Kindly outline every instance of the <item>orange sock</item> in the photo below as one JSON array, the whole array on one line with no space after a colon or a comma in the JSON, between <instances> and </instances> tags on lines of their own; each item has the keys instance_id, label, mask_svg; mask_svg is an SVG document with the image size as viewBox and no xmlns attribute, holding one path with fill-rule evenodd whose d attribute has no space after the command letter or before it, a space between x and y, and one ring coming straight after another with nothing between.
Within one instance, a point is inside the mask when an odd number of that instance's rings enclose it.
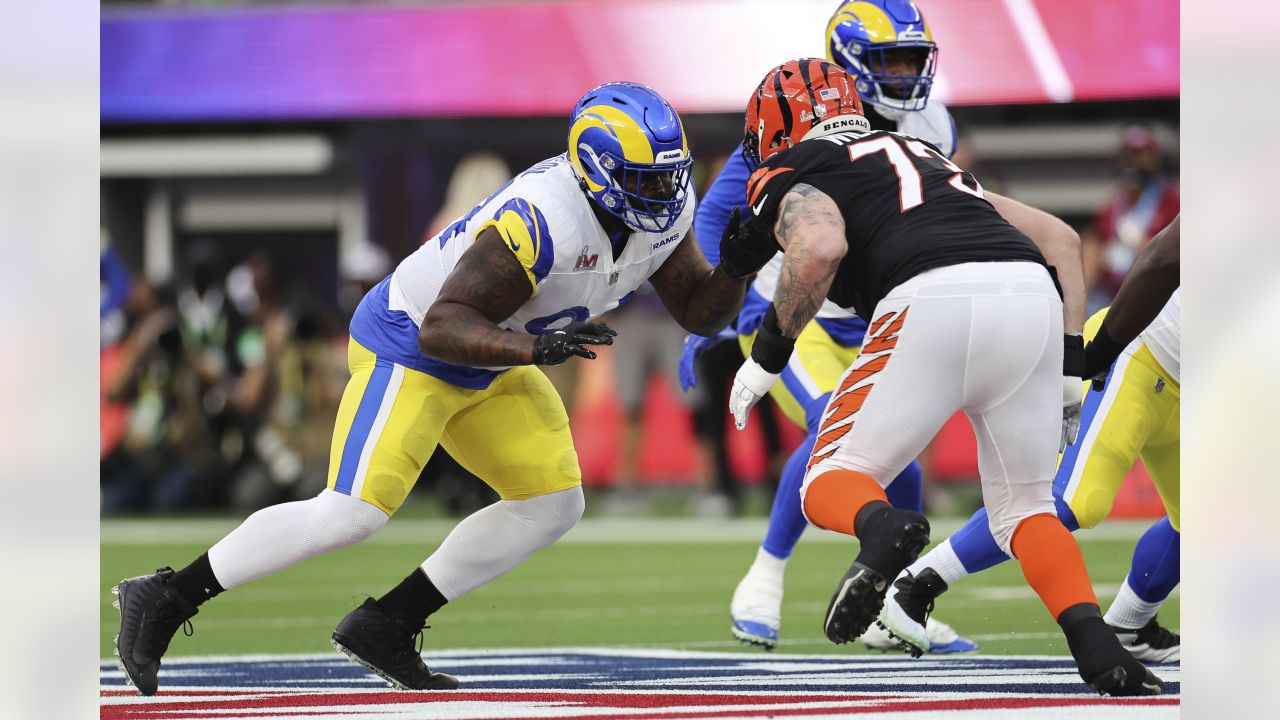
<instances>
[{"instance_id":1,"label":"orange sock","mask_svg":"<svg viewBox=\"0 0 1280 720\"><path fill-rule=\"evenodd\" d=\"M1012 553L1019 561L1025 578L1040 598L1055 620L1069 607L1082 603L1098 604L1078 544L1056 516L1047 514L1038 514L1023 520L1015 530L1011 545Z\"/></svg>"},{"instance_id":2,"label":"orange sock","mask_svg":"<svg viewBox=\"0 0 1280 720\"><path fill-rule=\"evenodd\" d=\"M868 503L875 501L888 502L885 492L873 478L863 473L845 470L833 470L822 473L812 480L807 488L803 502L805 515L812 523L820 527L856 537L855 520L860 510Z\"/></svg>"}]
</instances>

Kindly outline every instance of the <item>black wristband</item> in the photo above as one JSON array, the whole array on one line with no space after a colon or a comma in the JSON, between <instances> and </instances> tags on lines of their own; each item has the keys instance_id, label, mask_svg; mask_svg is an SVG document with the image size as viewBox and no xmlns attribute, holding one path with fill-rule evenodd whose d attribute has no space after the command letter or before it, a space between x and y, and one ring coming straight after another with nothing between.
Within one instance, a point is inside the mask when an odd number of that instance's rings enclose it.
<instances>
[{"instance_id":1,"label":"black wristband","mask_svg":"<svg viewBox=\"0 0 1280 720\"><path fill-rule=\"evenodd\" d=\"M1081 334L1064 334L1064 352L1063 375L1083 378L1088 377L1085 373L1085 365L1084 340Z\"/></svg>"},{"instance_id":2,"label":"black wristband","mask_svg":"<svg viewBox=\"0 0 1280 720\"><path fill-rule=\"evenodd\" d=\"M1096 334L1085 347L1085 377L1093 377L1107 370L1123 350L1125 346L1118 343L1111 337L1104 322Z\"/></svg>"},{"instance_id":3,"label":"black wristband","mask_svg":"<svg viewBox=\"0 0 1280 720\"><path fill-rule=\"evenodd\" d=\"M753 360L769 373L780 374L789 360L795 345L795 339L785 337L779 326L775 306L771 303L768 308L753 345L751 355Z\"/></svg>"}]
</instances>

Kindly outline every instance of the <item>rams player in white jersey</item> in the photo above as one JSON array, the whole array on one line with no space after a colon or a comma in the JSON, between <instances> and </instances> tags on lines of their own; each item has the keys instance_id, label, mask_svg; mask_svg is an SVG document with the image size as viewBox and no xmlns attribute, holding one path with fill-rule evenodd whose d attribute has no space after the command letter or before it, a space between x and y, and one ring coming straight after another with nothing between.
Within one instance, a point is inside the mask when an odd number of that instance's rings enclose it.
<instances>
[{"instance_id":1,"label":"rams player in white jersey","mask_svg":"<svg viewBox=\"0 0 1280 720\"><path fill-rule=\"evenodd\" d=\"M1098 313L1085 324L1085 391L1079 441L1065 450L1054 478L1054 493L1058 516L1069 530L1094 527L1107 517L1124 478L1137 459L1142 459L1168 514L1149 529L1136 544L1131 569L1104 618L1133 656L1145 662L1179 662L1181 637L1158 624L1156 612L1179 581L1180 533L1180 219L1176 218L1139 255L1110 308ZM917 652L925 649L928 640L920 623L942 590L966 575L976 573L1009 559L994 543L984 508L956 533L907 568L916 581L910 602L885 604L880 620Z\"/></svg>"},{"instance_id":2,"label":"rams player in white jersey","mask_svg":"<svg viewBox=\"0 0 1280 720\"><path fill-rule=\"evenodd\" d=\"M427 618L446 603L510 570L572 528L585 508L579 468L564 405L539 366L596 356L589 346L611 344L614 332L592 319L615 308L642 283L650 280L675 320L692 332L712 335L729 323L740 308L748 279L775 251L756 243L736 223L726 235L718 267L709 265L689 231L695 206L686 138L677 113L652 89L633 83L609 83L587 93L572 111L567 153L532 166L424 244L364 298L350 325L350 378L336 418L327 488L315 498L261 509L184 569L124 580L116 588L122 621L116 648L129 680L146 696L155 693L160 660L176 630L196 614L198 605L218 594L326 552L360 542L379 530L400 506L438 444L497 491L501 499L461 521L431 556L386 595L366 601L342 620L332 636L334 646L401 689L448 689L458 686L456 678L429 670L413 645Z\"/></svg>"},{"instance_id":3,"label":"rams player in white jersey","mask_svg":"<svg viewBox=\"0 0 1280 720\"><path fill-rule=\"evenodd\" d=\"M732 635L743 642L772 649L779 638L785 564L807 525L799 504L799 489L816 435L817 425L832 390L859 352L867 325L865 320L827 301L799 338L791 360L771 394L786 417L809 432L805 441L795 450L783 472L773 504L768 529L750 568L735 590L730 606ZM956 152L956 126L946 106L931 95L937 51L932 32L920 8L908 0L850 0L840 4L825 27L826 56L853 76L871 129L893 131L928 141L949 158ZM695 219L695 230L709 259L717 257L715 244L706 240L720 237L734 207L743 203L748 177L754 169L739 146L707 192ZM753 283L736 324L737 340L747 355L776 289L782 264L781 253L762 269ZM919 512L921 508L921 467L914 460L890 485L886 492L894 505ZM977 643L960 636L944 622L929 618L930 652L950 653L976 651ZM861 639L875 649L897 649L897 644L881 629L873 625ZM711 341L691 337L681 364L690 368L695 354Z\"/></svg>"}]
</instances>

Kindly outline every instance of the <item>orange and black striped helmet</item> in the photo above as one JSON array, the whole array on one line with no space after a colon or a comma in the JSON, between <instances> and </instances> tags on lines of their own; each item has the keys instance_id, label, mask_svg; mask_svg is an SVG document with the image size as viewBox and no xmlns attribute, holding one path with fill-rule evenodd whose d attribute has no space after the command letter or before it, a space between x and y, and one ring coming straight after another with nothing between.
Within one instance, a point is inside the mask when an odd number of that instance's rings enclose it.
<instances>
[{"instance_id":1,"label":"orange and black striped helmet","mask_svg":"<svg viewBox=\"0 0 1280 720\"><path fill-rule=\"evenodd\" d=\"M854 79L838 65L821 59L803 58L782 64L769 72L752 95L746 110L746 130L743 148L749 166L753 167L774 154L808 137L818 137L840 131L870 132L870 125L865 117Z\"/></svg>"}]
</instances>

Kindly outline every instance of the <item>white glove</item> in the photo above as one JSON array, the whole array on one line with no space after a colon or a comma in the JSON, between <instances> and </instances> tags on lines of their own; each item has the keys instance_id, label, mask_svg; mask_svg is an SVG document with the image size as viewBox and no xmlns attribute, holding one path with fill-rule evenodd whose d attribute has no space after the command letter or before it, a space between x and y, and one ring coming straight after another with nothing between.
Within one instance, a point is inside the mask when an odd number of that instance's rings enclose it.
<instances>
[{"instance_id":1,"label":"white glove","mask_svg":"<svg viewBox=\"0 0 1280 720\"><path fill-rule=\"evenodd\" d=\"M743 430L746 426L749 413L752 407L769 392L780 376L780 374L771 373L762 368L755 360L748 358L743 364L735 376L729 399L729 408L734 418L737 430Z\"/></svg>"},{"instance_id":2,"label":"white glove","mask_svg":"<svg viewBox=\"0 0 1280 720\"><path fill-rule=\"evenodd\" d=\"M1075 443L1078 437L1081 419L1081 408L1084 392L1083 382L1079 377L1069 376L1063 376L1063 394L1062 398L1063 414L1063 421L1059 453L1065 452L1066 447Z\"/></svg>"}]
</instances>

